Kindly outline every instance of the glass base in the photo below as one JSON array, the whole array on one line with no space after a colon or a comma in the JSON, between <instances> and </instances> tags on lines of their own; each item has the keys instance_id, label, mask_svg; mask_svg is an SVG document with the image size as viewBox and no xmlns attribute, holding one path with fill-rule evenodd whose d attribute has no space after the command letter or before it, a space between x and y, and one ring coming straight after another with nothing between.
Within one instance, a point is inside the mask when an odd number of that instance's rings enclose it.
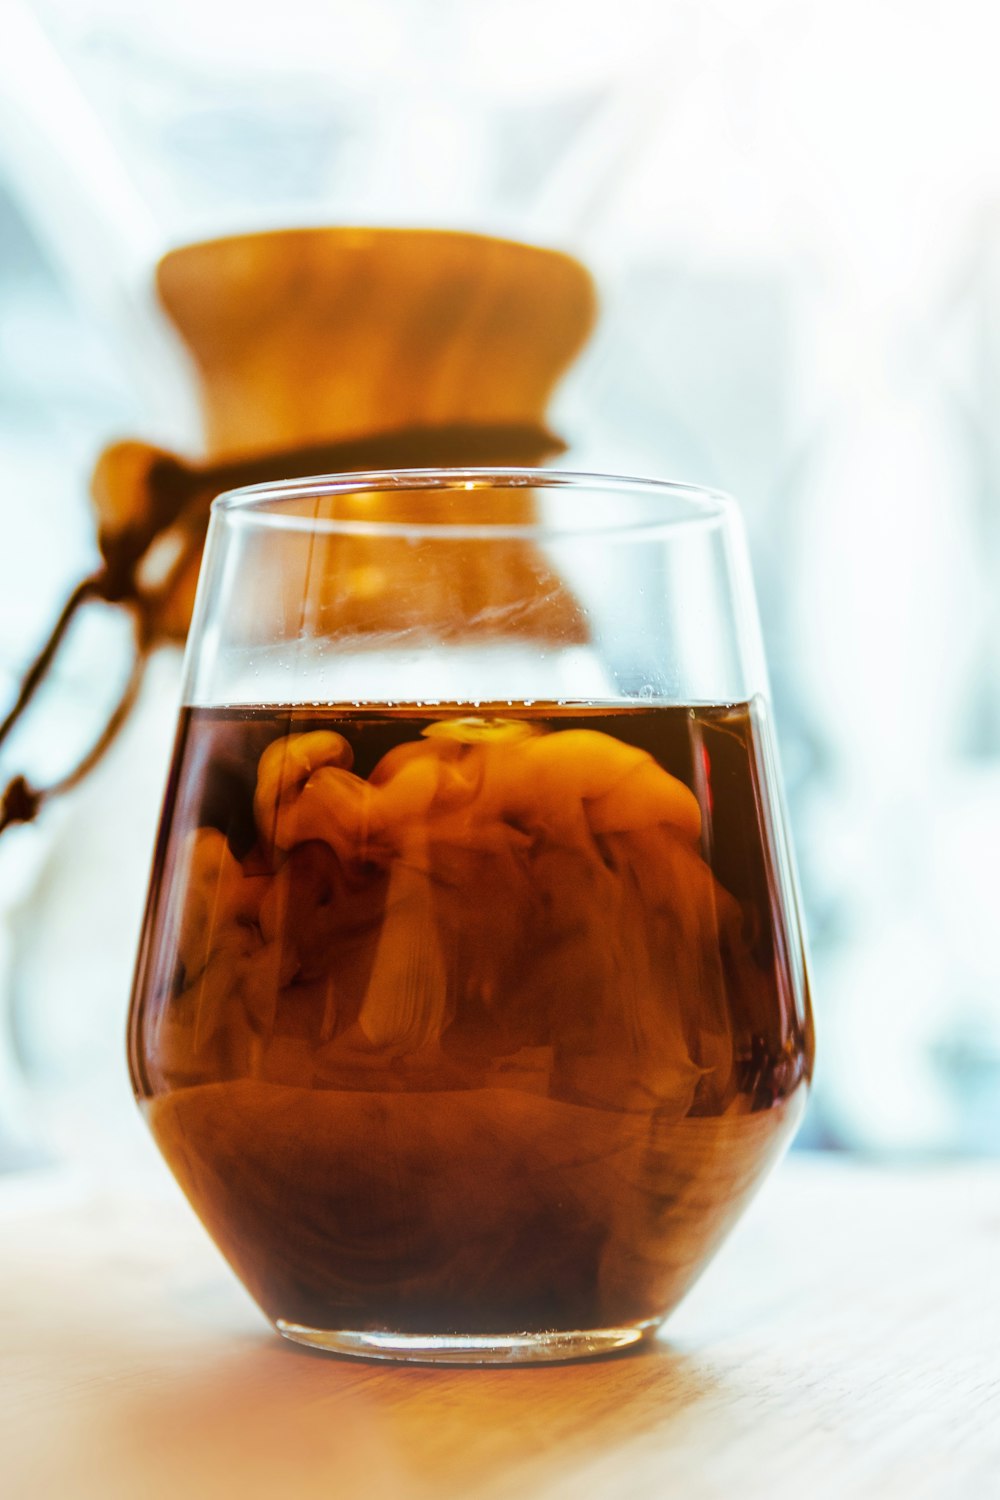
<instances>
[{"instance_id":1,"label":"glass base","mask_svg":"<svg viewBox=\"0 0 1000 1500\"><path fill-rule=\"evenodd\" d=\"M654 1335L662 1319L651 1319L629 1325L592 1330L549 1330L503 1334L468 1335L464 1334L409 1334L384 1331L322 1330L277 1319L275 1327L288 1340L333 1354L416 1363L441 1363L470 1365L519 1364L578 1360L610 1354L634 1346Z\"/></svg>"}]
</instances>

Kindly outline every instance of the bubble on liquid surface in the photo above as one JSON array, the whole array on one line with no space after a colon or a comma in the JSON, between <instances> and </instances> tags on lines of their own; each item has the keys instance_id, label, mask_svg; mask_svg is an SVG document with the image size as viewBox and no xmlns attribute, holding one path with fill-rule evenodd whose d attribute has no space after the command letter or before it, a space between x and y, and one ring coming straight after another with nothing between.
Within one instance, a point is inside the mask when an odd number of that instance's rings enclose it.
<instances>
[{"instance_id":1,"label":"bubble on liquid surface","mask_svg":"<svg viewBox=\"0 0 1000 1500\"><path fill-rule=\"evenodd\" d=\"M462 718L437 721L425 727L421 732L424 737L448 739L465 744L489 744L516 743L543 732L542 726L523 720L492 716L469 716Z\"/></svg>"}]
</instances>

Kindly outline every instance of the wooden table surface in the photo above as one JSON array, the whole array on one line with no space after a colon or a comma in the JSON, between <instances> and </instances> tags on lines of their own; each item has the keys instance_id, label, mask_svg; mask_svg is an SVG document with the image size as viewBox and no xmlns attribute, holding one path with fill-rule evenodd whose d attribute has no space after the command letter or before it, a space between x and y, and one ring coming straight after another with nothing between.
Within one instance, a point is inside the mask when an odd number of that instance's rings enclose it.
<instances>
[{"instance_id":1,"label":"wooden table surface","mask_svg":"<svg viewBox=\"0 0 1000 1500\"><path fill-rule=\"evenodd\" d=\"M589 1364L509 1369L403 1367L333 1358L286 1345L269 1331L172 1187L152 1168L149 1185L113 1190L54 1176L0 1178L0 1494L7 1500L157 1500L161 1497L255 1497L477 1500L618 1500L896 1497L1000 1497L1000 1171L994 1165L895 1171L794 1156L780 1168L702 1281L650 1349Z\"/></svg>"}]
</instances>

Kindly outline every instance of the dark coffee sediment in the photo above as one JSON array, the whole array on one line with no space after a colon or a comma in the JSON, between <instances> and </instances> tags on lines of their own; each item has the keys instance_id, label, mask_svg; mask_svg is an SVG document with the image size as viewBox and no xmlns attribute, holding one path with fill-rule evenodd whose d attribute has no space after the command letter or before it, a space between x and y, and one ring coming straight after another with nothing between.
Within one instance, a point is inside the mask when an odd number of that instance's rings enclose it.
<instances>
[{"instance_id":1,"label":"dark coffee sediment","mask_svg":"<svg viewBox=\"0 0 1000 1500\"><path fill-rule=\"evenodd\" d=\"M194 1207L270 1317L314 1328L446 1333L603 1328L658 1317L677 1300L794 1128L811 1063L811 1039L781 846L767 806L757 706L620 708L505 705L342 710L287 707L186 711L181 723L154 872L129 1032L133 1080L158 1143Z\"/></svg>"}]
</instances>

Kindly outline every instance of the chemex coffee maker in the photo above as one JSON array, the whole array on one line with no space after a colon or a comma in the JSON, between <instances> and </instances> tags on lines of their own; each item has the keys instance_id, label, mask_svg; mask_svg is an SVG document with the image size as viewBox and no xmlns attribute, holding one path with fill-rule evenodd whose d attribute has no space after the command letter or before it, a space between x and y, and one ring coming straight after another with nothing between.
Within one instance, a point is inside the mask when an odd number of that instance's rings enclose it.
<instances>
[{"instance_id":1,"label":"chemex coffee maker","mask_svg":"<svg viewBox=\"0 0 1000 1500\"><path fill-rule=\"evenodd\" d=\"M592 279L580 263L560 252L474 234L410 229L307 228L248 234L184 246L167 253L156 269L157 297L191 357L203 419L206 452L200 457L181 455L139 440L116 441L98 457L91 484L102 564L75 587L0 728L0 746L24 714L49 670L76 612L91 599L119 604L132 616L135 646L132 672L96 743L55 783L39 787L24 771L0 795L0 829L32 820L45 802L78 784L104 754L129 716L150 650L161 641L183 641L189 625L211 501L234 486L308 475L403 468L538 466L565 448L546 425L546 407L554 387L584 344L596 314ZM464 628L517 581L439 577L424 585L452 592ZM396 588L400 578L366 568L360 538L353 569L337 559L341 577L354 578L365 621L378 622L378 593ZM561 635L582 629L569 591L557 587L548 599L549 625ZM395 519L405 495L357 498L368 519ZM510 492L508 522L531 520L535 501L527 489ZM351 611L351 586L339 592L337 609ZM527 542L519 565L537 566ZM468 495L469 519L475 519L476 496Z\"/></svg>"}]
</instances>

